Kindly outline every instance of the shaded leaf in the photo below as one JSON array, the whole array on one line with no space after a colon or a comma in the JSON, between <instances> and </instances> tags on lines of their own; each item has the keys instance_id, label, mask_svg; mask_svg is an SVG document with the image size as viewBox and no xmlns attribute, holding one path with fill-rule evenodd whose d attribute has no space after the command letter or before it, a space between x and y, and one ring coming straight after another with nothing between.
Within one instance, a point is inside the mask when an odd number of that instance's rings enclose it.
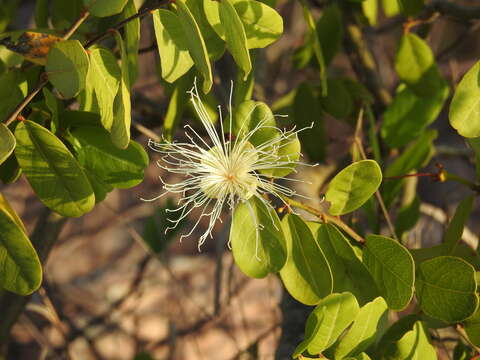
<instances>
[{"instance_id":1,"label":"shaded leaf","mask_svg":"<svg viewBox=\"0 0 480 360\"><path fill-rule=\"evenodd\" d=\"M414 261L408 250L395 240L383 236L375 235L367 235L366 242L363 252L363 261L369 271L374 279L382 297L385 299L389 308L395 310L403 310L409 303L413 296L415 276L414 275Z\"/></svg>"},{"instance_id":2,"label":"shaded leaf","mask_svg":"<svg viewBox=\"0 0 480 360\"><path fill-rule=\"evenodd\" d=\"M344 33L344 29L342 15L341 11L336 3L332 3L332 4L324 8L323 13L316 26L318 37L325 63L328 65L333 59L340 49Z\"/></svg>"},{"instance_id":3,"label":"shaded leaf","mask_svg":"<svg viewBox=\"0 0 480 360\"><path fill-rule=\"evenodd\" d=\"M376 192L382 181L382 173L378 164L373 160L361 160L348 166L338 173L331 181L325 196L327 201L331 203L329 211L332 215L342 215L354 211L362 205Z\"/></svg>"},{"instance_id":4,"label":"shaded leaf","mask_svg":"<svg viewBox=\"0 0 480 360\"><path fill-rule=\"evenodd\" d=\"M130 82L130 86L135 82L138 76L138 55L140 35L140 18L135 19L131 20L124 26L125 32L125 47L128 60L128 70ZM123 16L125 19L138 13L135 3L135 0L129 0L123 10Z\"/></svg>"},{"instance_id":5,"label":"shaded leaf","mask_svg":"<svg viewBox=\"0 0 480 360\"><path fill-rule=\"evenodd\" d=\"M231 229L230 230L230 240L232 247L232 251L236 264L246 275L256 278L262 278L266 276L270 273L278 272L284 266L286 259L286 248L285 239L278 216L273 208L267 206L256 197L251 197L248 201L239 203L234 211Z\"/></svg>"},{"instance_id":6,"label":"shaded leaf","mask_svg":"<svg viewBox=\"0 0 480 360\"><path fill-rule=\"evenodd\" d=\"M15 138L7 126L2 123L0 123L0 165L11 155L16 145L16 141Z\"/></svg>"},{"instance_id":7,"label":"shaded leaf","mask_svg":"<svg viewBox=\"0 0 480 360\"><path fill-rule=\"evenodd\" d=\"M282 225L287 243L287 261L280 273L283 282L286 288L293 297L304 304L311 305L317 304L323 297L331 293L333 288L333 282L330 268L320 247L314 238L310 230L302 218L293 214L287 214L282 221Z\"/></svg>"},{"instance_id":8,"label":"shaded leaf","mask_svg":"<svg viewBox=\"0 0 480 360\"><path fill-rule=\"evenodd\" d=\"M93 16L100 17L106 17L114 15L120 13L128 2L128 0L107 0L109 1L101 0L83 0L84 5Z\"/></svg>"},{"instance_id":9,"label":"shaded leaf","mask_svg":"<svg viewBox=\"0 0 480 360\"><path fill-rule=\"evenodd\" d=\"M86 176L75 159L67 148L58 138L45 128L30 121L20 122L15 131L15 136L17 140L17 146L15 150L16 157L31 186L39 198L45 205L63 216L78 217L92 210L95 202L92 188Z\"/></svg>"},{"instance_id":10,"label":"shaded leaf","mask_svg":"<svg viewBox=\"0 0 480 360\"><path fill-rule=\"evenodd\" d=\"M42 269L40 261L33 247L25 233L25 229L18 216L10 206L1 193L0 196L0 286L9 291L22 295L29 295L41 285L42 277Z\"/></svg>"}]
</instances>

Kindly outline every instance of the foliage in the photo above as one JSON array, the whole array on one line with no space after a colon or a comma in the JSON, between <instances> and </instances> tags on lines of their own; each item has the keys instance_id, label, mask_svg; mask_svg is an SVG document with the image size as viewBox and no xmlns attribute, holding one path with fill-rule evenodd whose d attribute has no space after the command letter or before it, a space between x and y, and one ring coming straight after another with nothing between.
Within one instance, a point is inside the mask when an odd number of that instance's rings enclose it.
<instances>
[{"instance_id":1,"label":"foliage","mask_svg":"<svg viewBox=\"0 0 480 360\"><path fill-rule=\"evenodd\" d=\"M464 327L469 344L458 340L456 359L480 345L477 274L480 269L477 251L461 243L463 230L473 210L473 198L479 191L478 179L471 181L441 169L429 176L436 181L452 180L467 186L472 193L459 204L440 245L410 250L406 237L419 219L420 200L417 195L405 201L409 184L404 180L431 162L437 132L429 127L447 104L450 125L472 145L480 175L478 139L480 135L480 62L474 64L457 84L448 85L423 31L415 32L415 16L420 23L429 5L420 0L383 1L384 16L397 15L406 22L404 33L399 37L393 68L400 82L390 102L374 70L359 27L377 24L379 1L301 1L300 5L306 29L304 44L296 49L291 60L299 70L315 74L299 84L274 107L292 115L287 125L301 130L294 139L261 151L274 153L285 166L257 168L255 175L275 180L294 172L302 150L308 161L326 161L327 138L326 119L334 117L354 130L350 159L344 158L326 189L324 199L329 206L326 212L281 195L278 200L284 203L278 213L265 202L245 194L232 213L230 241L235 262L247 276L258 278L277 273L286 289L298 302L314 306L305 324L304 339L293 352L294 359L322 355L329 359L437 359L430 333L437 327ZM79 217L89 212L115 188L128 189L142 182L149 160L143 146L131 138L131 89L138 75L139 19L151 14L158 50L161 82L172 95L164 118L162 147L170 143L189 108L187 92L197 76L201 82L202 99L206 104L213 98L215 67L224 55L236 65L237 74L230 116L217 124L233 142L255 131L249 141L253 149L280 137L284 122L277 119L267 104L253 99L256 71L256 57L260 50L281 39L285 22L272 1L248 0L205 0L147 1L138 12L135 0L76 0L67 5L57 1L49 9L42 0L37 0L35 17L38 29L9 32L1 35L7 56L0 55L0 180L6 184L16 182L23 173L36 195L50 210L66 217ZM40 260L23 224L4 196L0 194L0 284L5 290L29 296L41 286L42 270ZM370 80L336 76L329 68L343 45L356 55ZM159 254L173 237L164 237L160 246L153 240L168 224L163 217L160 223L149 223L149 247ZM4 30L12 19L15 4L1 13L0 29ZM314 222L295 210L300 208L319 218ZM204 189L206 199L215 197ZM369 217L370 223L360 221L362 217ZM456 89L448 104L451 88Z\"/></svg>"}]
</instances>

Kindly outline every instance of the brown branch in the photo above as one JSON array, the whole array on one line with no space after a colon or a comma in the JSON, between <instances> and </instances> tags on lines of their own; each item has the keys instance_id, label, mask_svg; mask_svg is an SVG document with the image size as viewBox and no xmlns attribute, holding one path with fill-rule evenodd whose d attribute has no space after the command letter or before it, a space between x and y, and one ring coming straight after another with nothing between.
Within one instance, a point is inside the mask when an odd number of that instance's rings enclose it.
<instances>
[{"instance_id":1,"label":"brown branch","mask_svg":"<svg viewBox=\"0 0 480 360\"><path fill-rule=\"evenodd\" d=\"M443 0L436 0L427 4L420 18L429 18L436 13L439 13L440 15L453 17L457 18L461 20L469 20L480 19L480 6L467 6Z\"/></svg>"}]
</instances>

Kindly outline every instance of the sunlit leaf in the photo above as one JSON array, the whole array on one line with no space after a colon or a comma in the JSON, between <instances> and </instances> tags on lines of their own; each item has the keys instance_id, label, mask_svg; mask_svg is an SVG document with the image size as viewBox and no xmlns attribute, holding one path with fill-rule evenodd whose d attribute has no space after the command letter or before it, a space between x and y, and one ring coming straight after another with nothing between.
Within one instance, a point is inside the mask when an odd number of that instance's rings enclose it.
<instances>
[{"instance_id":1,"label":"sunlit leaf","mask_svg":"<svg viewBox=\"0 0 480 360\"><path fill-rule=\"evenodd\" d=\"M15 138L7 126L2 123L0 123L0 165L8 158L13 151L16 145L16 141Z\"/></svg>"},{"instance_id":2,"label":"sunlit leaf","mask_svg":"<svg viewBox=\"0 0 480 360\"><path fill-rule=\"evenodd\" d=\"M105 17L117 14L121 12L129 0L107 0L109 1L101 0L82 0L85 6L91 14L97 17Z\"/></svg>"}]
</instances>

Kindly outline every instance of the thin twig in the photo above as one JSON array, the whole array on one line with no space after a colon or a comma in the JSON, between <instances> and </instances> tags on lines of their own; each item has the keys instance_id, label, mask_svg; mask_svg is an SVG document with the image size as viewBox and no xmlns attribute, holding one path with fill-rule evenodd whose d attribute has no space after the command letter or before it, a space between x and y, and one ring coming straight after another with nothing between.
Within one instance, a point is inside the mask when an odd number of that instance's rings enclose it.
<instances>
[{"instance_id":1,"label":"thin twig","mask_svg":"<svg viewBox=\"0 0 480 360\"><path fill-rule=\"evenodd\" d=\"M81 25L88 17L89 16L89 12L86 10L84 10L80 15L80 16L71 26L62 37L62 40L68 40Z\"/></svg>"}]
</instances>

